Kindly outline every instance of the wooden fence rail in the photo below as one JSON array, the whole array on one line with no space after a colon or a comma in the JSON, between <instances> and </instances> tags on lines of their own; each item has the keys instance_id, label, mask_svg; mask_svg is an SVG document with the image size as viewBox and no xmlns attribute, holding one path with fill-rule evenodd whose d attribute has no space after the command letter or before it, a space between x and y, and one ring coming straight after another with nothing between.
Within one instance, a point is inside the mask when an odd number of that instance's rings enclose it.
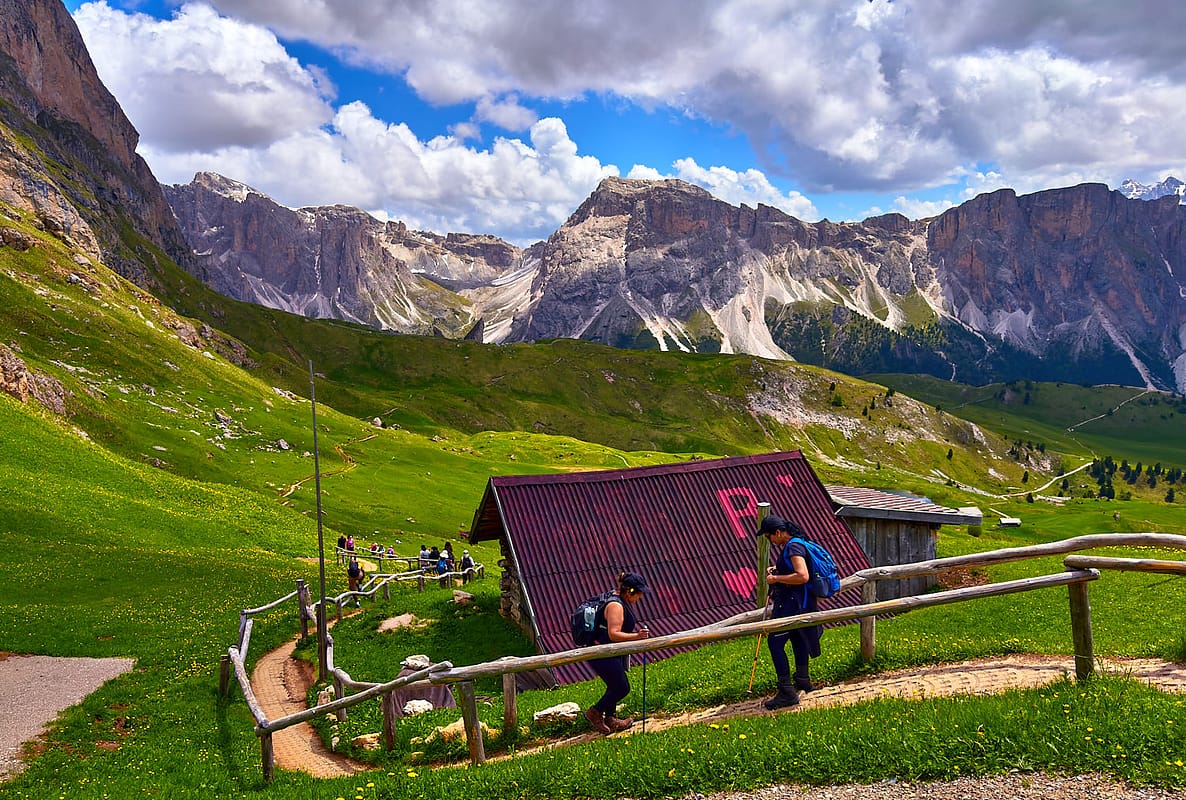
<instances>
[{"instance_id":1,"label":"wooden fence rail","mask_svg":"<svg viewBox=\"0 0 1186 800\"><path fill-rule=\"evenodd\" d=\"M334 701L269 721L256 702L243 664L252 623L243 612L240 635L241 647L231 647L224 659L224 674L230 662L257 723L256 732L260 737L265 780L271 780L273 769L271 733L324 714L341 712L379 696L384 704L384 731L388 749L394 745L393 720L387 717L394 689L433 685L451 685L460 704L472 762L479 765L486 759L472 681L502 675L504 690L504 720L517 720L514 674L591 660L782 632L827 623L861 620L861 655L871 659L875 646L874 625L877 617L982 598L1067 585L1077 679L1087 678L1095 667L1087 584L1099 578L1103 569L1186 575L1186 562L1143 559L1066 555L1064 572L874 602L876 582L942 572L957 567L973 567L1066 554L1099 547L1155 547L1186 550L1186 536L1148 533L1087 535L1050 543L864 570L842 581L842 588L862 587L862 604L788 617L765 620L763 610L750 611L696 629L635 641L599 645L562 652L521 657L504 657L492 662L460 667L445 661L385 683L355 682L346 672L330 667L337 693ZM273 608L294 595L251 612ZM360 688L360 692L346 697L345 688ZM344 593L375 595L378 584L365 593ZM341 596L334 599L340 610Z\"/></svg>"},{"instance_id":2,"label":"wooden fence rail","mask_svg":"<svg viewBox=\"0 0 1186 800\"><path fill-rule=\"evenodd\" d=\"M841 581L841 591L856 587L862 589L862 604L872 604L876 597L876 582L882 580L895 580L937 574L956 568L979 567L1044 557L1064 555L1084 550L1106 547L1155 547L1186 550L1186 536L1174 534L1146 533L1114 533L1110 534L1091 534L1043 544L996 550L898 565L875 567L859 571ZM872 660L876 649L876 616L860 618L861 632L860 656L867 662ZM751 622L762 617L765 610L758 609L741 613L715 623L716 627L728 627Z\"/></svg>"}]
</instances>

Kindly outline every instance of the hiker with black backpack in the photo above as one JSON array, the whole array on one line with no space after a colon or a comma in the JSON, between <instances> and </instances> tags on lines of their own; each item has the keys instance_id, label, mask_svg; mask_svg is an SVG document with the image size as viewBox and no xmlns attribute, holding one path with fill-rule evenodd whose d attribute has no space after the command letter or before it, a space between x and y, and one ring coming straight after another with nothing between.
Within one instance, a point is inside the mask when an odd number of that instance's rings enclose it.
<instances>
[{"instance_id":1,"label":"hiker with black backpack","mask_svg":"<svg viewBox=\"0 0 1186 800\"><path fill-rule=\"evenodd\" d=\"M805 533L797 523L771 514L764 518L757 535L766 535L771 545L781 548L776 561L769 569L767 579L772 603L771 618L782 618L819 610L815 594L807 588L810 577L807 548L803 541ZM762 703L769 711L799 704L799 691L807 692L814 688L809 678L809 659L820 655L821 625L772 634L766 638L777 678L778 694ZM793 677L785 649L789 641L796 663Z\"/></svg>"},{"instance_id":2,"label":"hiker with black backpack","mask_svg":"<svg viewBox=\"0 0 1186 800\"><path fill-rule=\"evenodd\" d=\"M652 593L644 577L637 573L627 572L619 575L617 590L603 594L596 607L589 644L603 644L644 639L650 635L645 625L640 625L632 608L643 596ZM617 704L631 692L627 674L629 655L590 660L588 664L607 686L603 696L585 712L585 717L596 731L607 734L627 729L634 723L632 718L621 719L616 716Z\"/></svg>"},{"instance_id":3,"label":"hiker with black backpack","mask_svg":"<svg viewBox=\"0 0 1186 800\"><path fill-rule=\"evenodd\" d=\"M365 573L359 563L357 557L351 556L347 570L348 588L349 592L358 592L365 577ZM357 608L361 607L358 595L354 595L354 603Z\"/></svg>"}]
</instances>

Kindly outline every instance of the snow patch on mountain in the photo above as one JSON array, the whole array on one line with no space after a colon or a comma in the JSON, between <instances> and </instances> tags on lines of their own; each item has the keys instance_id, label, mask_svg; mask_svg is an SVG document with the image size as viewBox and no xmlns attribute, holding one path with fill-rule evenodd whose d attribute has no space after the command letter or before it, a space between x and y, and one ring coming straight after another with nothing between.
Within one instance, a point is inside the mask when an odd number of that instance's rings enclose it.
<instances>
[{"instance_id":1,"label":"snow patch on mountain","mask_svg":"<svg viewBox=\"0 0 1186 800\"><path fill-rule=\"evenodd\" d=\"M1152 185L1145 185L1131 179L1124 180L1118 190L1127 198L1148 201L1171 195L1177 195L1180 199L1180 203L1186 204L1186 184L1174 177L1170 176L1159 183Z\"/></svg>"}]
</instances>

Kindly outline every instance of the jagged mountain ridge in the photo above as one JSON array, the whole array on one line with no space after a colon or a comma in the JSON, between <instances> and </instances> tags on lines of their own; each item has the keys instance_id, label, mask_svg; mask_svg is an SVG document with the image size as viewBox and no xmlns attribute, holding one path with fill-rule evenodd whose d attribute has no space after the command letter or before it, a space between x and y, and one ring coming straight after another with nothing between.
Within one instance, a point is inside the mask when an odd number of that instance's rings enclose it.
<instances>
[{"instance_id":1,"label":"jagged mountain ridge","mask_svg":"<svg viewBox=\"0 0 1186 800\"><path fill-rule=\"evenodd\" d=\"M166 195L193 249L205 281L216 290L231 297L311 317L343 319L383 329L409 333L461 336L475 325L469 302L455 292L469 287L487 285L503 275L520 257L519 249L492 236L444 235L409 231L402 222L382 222L356 208L340 205L290 210L241 183L210 173L201 173L189 185L165 187Z\"/></svg>"},{"instance_id":2,"label":"jagged mountain ridge","mask_svg":"<svg viewBox=\"0 0 1186 800\"><path fill-rule=\"evenodd\" d=\"M192 242L224 271L211 284L241 299L360 321L403 332L424 333L428 317L447 322L436 330L451 336L467 329L487 342L529 341L559 337L580 338L623 347L742 353L796 359L855 374L896 371L923 372L973 383L1016 378L1136 384L1182 391L1186 386L1186 318L1182 224L1186 214L1173 196L1144 203L1095 183L1020 196L1008 189L980 196L931 219L912 221L894 214L854 223L806 223L771 207L732 206L685 182L606 179L550 238L523 251L499 240L409 232L396 223L383 224L354 209L288 210L234 182L200 176L193 183L167 191ZM346 217L362 230L384 229L384 247L318 247L305 235L289 238L263 220L297 214ZM267 251L287 253L281 268L265 269L264 249L253 240L263 232ZM402 317L379 312L393 297L410 310ZM413 325L405 322L424 297L432 299ZM381 261L368 261L367 251L380 251ZM420 293L407 289L420 278Z\"/></svg>"},{"instance_id":3,"label":"jagged mountain ridge","mask_svg":"<svg viewBox=\"0 0 1186 800\"><path fill-rule=\"evenodd\" d=\"M52 0L0 1L0 198L77 247L81 257L99 258L150 290L156 289L159 249L197 277L233 297L397 331L473 337L493 343L573 336L618 346L746 353L805 361L856 374L892 371L923 372L974 383L1020 377L1186 389L1181 183L1171 178L1152 188L1125 182L1130 193L1166 192L1160 199L1136 201L1102 186L1085 185L1019 197L1007 190L980 196L933 219L913 221L894 215L852 223L805 223L770 207L730 206L689 183L608 179L548 240L523 250L490 237L414 232L348 207L289 210L238 183L211 177L170 192L174 209L135 150L137 133L99 80L70 15ZM37 149L23 146L22 136L39 141Z\"/></svg>"}]
</instances>

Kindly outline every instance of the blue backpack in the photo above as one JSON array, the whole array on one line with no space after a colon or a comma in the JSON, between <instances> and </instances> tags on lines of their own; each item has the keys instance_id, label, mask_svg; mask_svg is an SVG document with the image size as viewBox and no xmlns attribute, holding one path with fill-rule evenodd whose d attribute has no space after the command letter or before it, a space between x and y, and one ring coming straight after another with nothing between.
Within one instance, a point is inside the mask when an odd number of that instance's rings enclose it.
<instances>
[{"instance_id":1,"label":"blue backpack","mask_svg":"<svg viewBox=\"0 0 1186 800\"><path fill-rule=\"evenodd\" d=\"M802 538L796 537L791 540L801 543L807 551L807 564L810 578L806 586L817 598L826 598L835 595L840 589L840 579L835 562L828 550L816 542Z\"/></svg>"}]
</instances>

